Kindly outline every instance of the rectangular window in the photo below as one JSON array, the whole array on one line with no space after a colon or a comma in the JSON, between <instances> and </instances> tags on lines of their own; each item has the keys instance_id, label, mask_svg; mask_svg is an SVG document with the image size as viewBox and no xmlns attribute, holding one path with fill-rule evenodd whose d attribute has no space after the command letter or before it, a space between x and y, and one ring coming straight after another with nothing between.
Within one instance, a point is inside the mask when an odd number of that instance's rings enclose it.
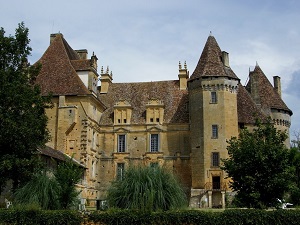
<instances>
[{"instance_id":1,"label":"rectangular window","mask_svg":"<svg viewBox=\"0 0 300 225\"><path fill-rule=\"evenodd\" d=\"M126 142L126 136L124 135L118 135L118 147L117 151L120 152L125 152Z\"/></svg>"},{"instance_id":2,"label":"rectangular window","mask_svg":"<svg viewBox=\"0 0 300 225\"><path fill-rule=\"evenodd\" d=\"M213 152L212 155L212 166L215 167L219 167L220 162L219 153L220 152Z\"/></svg>"},{"instance_id":3,"label":"rectangular window","mask_svg":"<svg viewBox=\"0 0 300 225\"><path fill-rule=\"evenodd\" d=\"M122 180L124 177L125 163L117 163L117 180Z\"/></svg>"},{"instance_id":4,"label":"rectangular window","mask_svg":"<svg viewBox=\"0 0 300 225\"><path fill-rule=\"evenodd\" d=\"M218 125L212 125L212 138L217 139L218 137Z\"/></svg>"},{"instance_id":5,"label":"rectangular window","mask_svg":"<svg viewBox=\"0 0 300 225\"><path fill-rule=\"evenodd\" d=\"M158 152L159 148L159 135L157 134L151 134L150 141L150 151L153 152Z\"/></svg>"},{"instance_id":6,"label":"rectangular window","mask_svg":"<svg viewBox=\"0 0 300 225\"><path fill-rule=\"evenodd\" d=\"M211 103L217 103L217 93L215 92L211 92Z\"/></svg>"}]
</instances>

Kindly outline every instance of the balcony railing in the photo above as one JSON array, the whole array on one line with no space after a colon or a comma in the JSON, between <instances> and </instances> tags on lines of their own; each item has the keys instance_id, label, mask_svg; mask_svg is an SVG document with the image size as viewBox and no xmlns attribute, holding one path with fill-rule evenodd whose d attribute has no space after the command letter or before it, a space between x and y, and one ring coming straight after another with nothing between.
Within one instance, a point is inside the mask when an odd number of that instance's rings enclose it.
<instances>
[{"instance_id":1,"label":"balcony railing","mask_svg":"<svg viewBox=\"0 0 300 225\"><path fill-rule=\"evenodd\" d=\"M227 185L226 183L218 182L207 182L205 185L205 190L219 191L223 191L227 190Z\"/></svg>"}]
</instances>

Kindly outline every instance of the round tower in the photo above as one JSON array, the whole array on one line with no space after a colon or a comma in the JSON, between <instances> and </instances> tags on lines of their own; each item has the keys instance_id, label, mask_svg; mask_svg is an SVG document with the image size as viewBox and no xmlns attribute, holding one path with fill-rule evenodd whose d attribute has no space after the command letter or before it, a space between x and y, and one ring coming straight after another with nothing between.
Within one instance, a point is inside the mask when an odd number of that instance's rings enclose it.
<instances>
[{"instance_id":1,"label":"round tower","mask_svg":"<svg viewBox=\"0 0 300 225\"><path fill-rule=\"evenodd\" d=\"M226 175L220 167L222 158L227 158L227 140L234 136L238 136L237 92L239 80L229 66L229 58L227 52L222 52L214 37L209 35L197 66L188 83L190 114L191 149L192 186L191 195L191 206L195 206L199 204L209 207L225 207L225 192L228 187L228 180L225 180Z\"/></svg>"}]
</instances>

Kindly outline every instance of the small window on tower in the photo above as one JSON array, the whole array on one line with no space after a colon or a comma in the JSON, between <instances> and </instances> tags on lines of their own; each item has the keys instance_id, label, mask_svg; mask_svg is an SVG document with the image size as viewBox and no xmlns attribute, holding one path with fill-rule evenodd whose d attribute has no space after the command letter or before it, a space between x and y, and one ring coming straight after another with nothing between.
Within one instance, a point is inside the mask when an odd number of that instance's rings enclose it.
<instances>
[{"instance_id":1,"label":"small window on tower","mask_svg":"<svg viewBox=\"0 0 300 225\"><path fill-rule=\"evenodd\" d=\"M150 122L153 122L153 118L150 118Z\"/></svg>"},{"instance_id":2,"label":"small window on tower","mask_svg":"<svg viewBox=\"0 0 300 225\"><path fill-rule=\"evenodd\" d=\"M158 122L160 121L159 118L156 118L156 122L160 123Z\"/></svg>"},{"instance_id":3,"label":"small window on tower","mask_svg":"<svg viewBox=\"0 0 300 225\"><path fill-rule=\"evenodd\" d=\"M215 103L213 104L217 103L217 93L215 92L211 92L211 103Z\"/></svg>"},{"instance_id":4,"label":"small window on tower","mask_svg":"<svg viewBox=\"0 0 300 225\"><path fill-rule=\"evenodd\" d=\"M212 166L215 167L219 167L220 163L220 161L219 152L213 152L212 155Z\"/></svg>"},{"instance_id":5,"label":"small window on tower","mask_svg":"<svg viewBox=\"0 0 300 225\"><path fill-rule=\"evenodd\" d=\"M218 125L212 125L212 137L213 139L217 139L218 137Z\"/></svg>"}]
</instances>

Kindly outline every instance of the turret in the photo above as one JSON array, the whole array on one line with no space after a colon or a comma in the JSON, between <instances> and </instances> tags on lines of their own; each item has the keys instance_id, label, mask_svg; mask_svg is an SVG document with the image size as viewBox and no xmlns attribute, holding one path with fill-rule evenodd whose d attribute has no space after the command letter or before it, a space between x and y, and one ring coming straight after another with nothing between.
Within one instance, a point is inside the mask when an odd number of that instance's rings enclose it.
<instances>
[{"instance_id":1,"label":"turret","mask_svg":"<svg viewBox=\"0 0 300 225\"><path fill-rule=\"evenodd\" d=\"M187 88L187 81L189 77L189 71L187 69L187 65L185 60L184 64L184 68L183 69L180 61L179 62L179 70L178 79L179 77L180 90L186 90Z\"/></svg>"}]
</instances>

